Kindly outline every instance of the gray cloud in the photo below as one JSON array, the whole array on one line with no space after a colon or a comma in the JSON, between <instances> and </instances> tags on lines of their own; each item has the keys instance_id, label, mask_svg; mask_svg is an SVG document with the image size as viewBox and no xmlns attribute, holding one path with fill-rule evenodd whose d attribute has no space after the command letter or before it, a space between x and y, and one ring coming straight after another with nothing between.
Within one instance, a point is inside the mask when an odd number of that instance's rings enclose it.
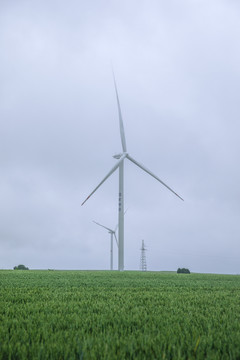
<instances>
[{"instance_id":1,"label":"gray cloud","mask_svg":"<svg viewBox=\"0 0 240 360\"><path fill-rule=\"evenodd\" d=\"M239 141L239 101L240 53L238 43L240 32L238 3L233 1L161 1L121 2L93 1L86 3L72 0L67 4L62 1L25 1L1 2L0 21L0 44L1 48L0 67L0 172L0 216L0 268L11 268L21 262L32 268L109 269L109 235L91 221L95 220L113 228L117 222L118 173L113 175L82 208L81 203L114 164L113 155L121 150L116 102L111 71L112 61L117 80L129 152L177 191L186 201L181 202L154 180L130 163L125 165L125 204L129 209L126 215L125 244L125 269L139 269L141 239L145 239L148 248L147 261L149 270L175 270L178 266L190 267L192 271L238 273L239 227L240 174L238 169ZM117 267L117 249L114 248L114 266Z\"/></svg>"}]
</instances>

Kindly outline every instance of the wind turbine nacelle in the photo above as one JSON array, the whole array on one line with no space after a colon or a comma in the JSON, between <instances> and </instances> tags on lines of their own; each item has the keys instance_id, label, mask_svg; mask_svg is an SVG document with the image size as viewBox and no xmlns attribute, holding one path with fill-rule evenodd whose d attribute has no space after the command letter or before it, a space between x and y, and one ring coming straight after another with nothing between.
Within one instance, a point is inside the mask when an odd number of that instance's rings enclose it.
<instances>
[{"instance_id":1,"label":"wind turbine nacelle","mask_svg":"<svg viewBox=\"0 0 240 360\"><path fill-rule=\"evenodd\" d=\"M117 154L113 156L113 158L118 159L120 159L122 155L121 153L119 154Z\"/></svg>"}]
</instances>

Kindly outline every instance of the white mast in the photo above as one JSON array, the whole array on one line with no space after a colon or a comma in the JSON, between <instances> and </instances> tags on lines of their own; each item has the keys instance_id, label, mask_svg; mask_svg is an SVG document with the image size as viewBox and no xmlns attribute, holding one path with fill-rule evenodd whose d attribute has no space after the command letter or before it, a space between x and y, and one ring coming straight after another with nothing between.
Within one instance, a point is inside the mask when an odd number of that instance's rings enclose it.
<instances>
[{"instance_id":1,"label":"white mast","mask_svg":"<svg viewBox=\"0 0 240 360\"><path fill-rule=\"evenodd\" d=\"M119 243L118 252L118 268L119 272L124 270L124 163L122 162L119 167L119 206L118 225L119 223L118 236Z\"/></svg>"}]
</instances>

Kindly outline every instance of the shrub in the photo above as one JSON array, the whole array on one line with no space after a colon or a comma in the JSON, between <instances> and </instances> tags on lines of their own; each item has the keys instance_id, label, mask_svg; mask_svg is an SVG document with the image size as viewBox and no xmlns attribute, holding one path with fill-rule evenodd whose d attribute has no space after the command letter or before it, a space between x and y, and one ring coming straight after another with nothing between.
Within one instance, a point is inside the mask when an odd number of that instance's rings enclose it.
<instances>
[{"instance_id":1,"label":"shrub","mask_svg":"<svg viewBox=\"0 0 240 360\"><path fill-rule=\"evenodd\" d=\"M177 273L190 274L190 270L185 268L178 268Z\"/></svg>"},{"instance_id":2,"label":"shrub","mask_svg":"<svg viewBox=\"0 0 240 360\"><path fill-rule=\"evenodd\" d=\"M14 270L29 270L29 268L24 265L17 265L19 266L14 266Z\"/></svg>"}]
</instances>

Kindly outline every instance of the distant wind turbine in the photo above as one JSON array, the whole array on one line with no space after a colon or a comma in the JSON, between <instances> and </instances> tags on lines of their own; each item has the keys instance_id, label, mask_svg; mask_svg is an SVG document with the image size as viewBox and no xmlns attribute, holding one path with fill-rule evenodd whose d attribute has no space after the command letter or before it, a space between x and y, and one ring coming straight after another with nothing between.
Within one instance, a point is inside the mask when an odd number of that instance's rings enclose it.
<instances>
[{"instance_id":1,"label":"distant wind turbine","mask_svg":"<svg viewBox=\"0 0 240 360\"><path fill-rule=\"evenodd\" d=\"M112 229L111 229L101 224L94 221L92 221L96 224L106 229L110 234L110 269L113 270L113 236L114 236L118 247L118 241L116 236L116 232L118 225L118 223L113 231Z\"/></svg>"},{"instance_id":2,"label":"distant wind turbine","mask_svg":"<svg viewBox=\"0 0 240 360\"><path fill-rule=\"evenodd\" d=\"M119 228L118 239L118 270L123 272L124 268L124 162L125 158L126 158L153 177L179 198L183 200L180 196L167 185L159 178L144 166L138 162L129 155L127 151L126 142L123 123L120 105L119 99L116 82L114 74L113 75L114 83L116 95L118 109L120 130L120 134L122 146L122 153L121 153L113 157L118 160L114 167L110 171L90 194L83 202L82 205L93 195L96 191L107 179L109 177L119 168L119 197L118 201L119 207L118 224Z\"/></svg>"}]
</instances>

